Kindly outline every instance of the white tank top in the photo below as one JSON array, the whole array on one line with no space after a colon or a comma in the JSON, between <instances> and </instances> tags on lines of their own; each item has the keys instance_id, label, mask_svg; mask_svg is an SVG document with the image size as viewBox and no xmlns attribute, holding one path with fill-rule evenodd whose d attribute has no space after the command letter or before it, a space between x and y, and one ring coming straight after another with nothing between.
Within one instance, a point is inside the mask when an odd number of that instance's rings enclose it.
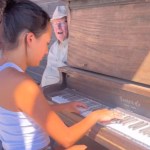
<instances>
[{"instance_id":1,"label":"white tank top","mask_svg":"<svg viewBox=\"0 0 150 150\"><path fill-rule=\"evenodd\" d=\"M31 118L24 113L22 112L16 112L10 111L1 107L0 108L0 139L2 142L3 148L6 150L39 150L47 146L50 142L49 136L45 133L39 125ZM8 63L3 64L5 65L0 66L0 71L1 71L9 67L15 68L17 70L21 72L23 72L23 70L15 64L10 62Z\"/></svg>"}]
</instances>

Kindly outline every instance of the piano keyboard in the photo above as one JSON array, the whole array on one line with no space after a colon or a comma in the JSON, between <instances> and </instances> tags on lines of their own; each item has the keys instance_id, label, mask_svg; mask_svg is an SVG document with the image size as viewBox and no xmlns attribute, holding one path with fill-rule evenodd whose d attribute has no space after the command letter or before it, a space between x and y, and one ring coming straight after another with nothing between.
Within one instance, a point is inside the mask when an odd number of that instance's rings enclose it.
<instances>
[{"instance_id":1,"label":"piano keyboard","mask_svg":"<svg viewBox=\"0 0 150 150\"><path fill-rule=\"evenodd\" d=\"M121 108L114 108L116 109L112 109L123 116L123 119L121 120L114 120L105 125L108 128L116 132L118 132L124 136L144 146L148 149L150 149L150 119L144 117L131 112L129 112ZM85 117L90 113L95 110L105 108L110 108L98 102L84 96L78 92L75 91L70 89L66 89L56 95L52 97L52 101L53 101L60 104L63 103L65 103L73 101L80 101L84 103L88 106L88 109L79 108L80 112L81 112L81 116Z\"/></svg>"},{"instance_id":2,"label":"piano keyboard","mask_svg":"<svg viewBox=\"0 0 150 150\"><path fill-rule=\"evenodd\" d=\"M150 149L150 120L149 120L131 112L128 112L120 108L115 108L114 110L121 114L123 117L123 119L118 121L111 122L105 126L120 133L128 138L133 140L144 146L148 149Z\"/></svg>"}]
</instances>

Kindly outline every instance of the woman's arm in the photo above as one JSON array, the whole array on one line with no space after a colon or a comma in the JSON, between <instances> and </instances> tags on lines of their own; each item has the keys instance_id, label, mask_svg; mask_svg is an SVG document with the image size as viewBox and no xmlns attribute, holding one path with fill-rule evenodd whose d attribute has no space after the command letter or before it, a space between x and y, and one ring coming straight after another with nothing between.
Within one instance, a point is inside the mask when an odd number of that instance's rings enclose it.
<instances>
[{"instance_id":1,"label":"woman's arm","mask_svg":"<svg viewBox=\"0 0 150 150\"><path fill-rule=\"evenodd\" d=\"M107 120L105 121L112 119L113 117L111 116L112 112L108 110L101 110L93 112L81 121L78 123L70 127L67 127L56 113L54 112L52 107L48 103L40 89L31 79L26 79L22 81L18 85L14 91L14 96L16 105L18 109L26 113L27 114L37 122L45 131L61 145L66 148L70 147L72 145L84 135L99 119L100 121Z\"/></svg>"},{"instance_id":2,"label":"woman's arm","mask_svg":"<svg viewBox=\"0 0 150 150\"><path fill-rule=\"evenodd\" d=\"M78 108L82 108L87 109L87 105L81 102L75 101L74 102L70 102L62 104L52 104L51 106L52 110L56 112L65 111L70 112L74 112L79 114L80 112Z\"/></svg>"}]
</instances>

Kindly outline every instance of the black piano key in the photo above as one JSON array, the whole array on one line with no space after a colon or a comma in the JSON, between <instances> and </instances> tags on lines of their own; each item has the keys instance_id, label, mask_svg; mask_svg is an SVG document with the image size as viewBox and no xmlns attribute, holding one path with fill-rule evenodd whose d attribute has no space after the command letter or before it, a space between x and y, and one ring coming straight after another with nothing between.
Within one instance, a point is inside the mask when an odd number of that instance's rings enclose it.
<instances>
[{"instance_id":1,"label":"black piano key","mask_svg":"<svg viewBox=\"0 0 150 150\"><path fill-rule=\"evenodd\" d=\"M81 101L85 103L89 100L87 98L83 98Z\"/></svg>"},{"instance_id":2,"label":"black piano key","mask_svg":"<svg viewBox=\"0 0 150 150\"><path fill-rule=\"evenodd\" d=\"M94 107L95 104L90 101L85 101L85 102L88 106L92 106L93 105Z\"/></svg>"},{"instance_id":3,"label":"black piano key","mask_svg":"<svg viewBox=\"0 0 150 150\"><path fill-rule=\"evenodd\" d=\"M135 130L136 130L144 127L148 125L148 123L144 123L142 124L137 126L132 129Z\"/></svg>"},{"instance_id":4,"label":"black piano key","mask_svg":"<svg viewBox=\"0 0 150 150\"><path fill-rule=\"evenodd\" d=\"M147 125L149 124L143 121L140 121L136 123L128 126L130 128L134 130L138 129Z\"/></svg>"},{"instance_id":5,"label":"black piano key","mask_svg":"<svg viewBox=\"0 0 150 150\"><path fill-rule=\"evenodd\" d=\"M78 98L75 100L79 101L82 101L83 99L83 97L78 95L76 97Z\"/></svg>"},{"instance_id":6,"label":"black piano key","mask_svg":"<svg viewBox=\"0 0 150 150\"><path fill-rule=\"evenodd\" d=\"M68 95L68 93L64 93L56 96L62 97L66 95Z\"/></svg>"},{"instance_id":7,"label":"black piano key","mask_svg":"<svg viewBox=\"0 0 150 150\"><path fill-rule=\"evenodd\" d=\"M92 107L96 107L96 109L99 105L100 107L100 104L88 103L89 108L91 106Z\"/></svg>"},{"instance_id":8,"label":"black piano key","mask_svg":"<svg viewBox=\"0 0 150 150\"><path fill-rule=\"evenodd\" d=\"M88 110L93 111L104 108L101 106L103 105L99 105L97 106L90 106L88 109Z\"/></svg>"},{"instance_id":9,"label":"black piano key","mask_svg":"<svg viewBox=\"0 0 150 150\"><path fill-rule=\"evenodd\" d=\"M142 134L149 136L150 136L150 131L146 131Z\"/></svg>"},{"instance_id":10,"label":"black piano key","mask_svg":"<svg viewBox=\"0 0 150 150\"><path fill-rule=\"evenodd\" d=\"M126 116L119 122L122 123L127 120L131 118L131 116Z\"/></svg>"},{"instance_id":11,"label":"black piano key","mask_svg":"<svg viewBox=\"0 0 150 150\"><path fill-rule=\"evenodd\" d=\"M137 122L133 124L128 126L130 128L132 128L139 124L143 123L143 121L138 121L140 122Z\"/></svg>"},{"instance_id":12,"label":"black piano key","mask_svg":"<svg viewBox=\"0 0 150 150\"><path fill-rule=\"evenodd\" d=\"M139 132L144 134L146 132L150 131L150 126L147 127L140 130L139 131Z\"/></svg>"},{"instance_id":13,"label":"black piano key","mask_svg":"<svg viewBox=\"0 0 150 150\"><path fill-rule=\"evenodd\" d=\"M79 97L77 96L70 96L72 97L68 97L67 100L70 101L74 101L78 100L79 102Z\"/></svg>"},{"instance_id":14,"label":"black piano key","mask_svg":"<svg viewBox=\"0 0 150 150\"><path fill-rule=\"evenodd\" d=\"M64 100L66 95L59 95L60 98L64 98Z\"/></svg>"},{"instance_id":15,"label":"black piano key","mask_svg":"<svg viewBox=\"0 0 150 150\"><path fill-rule=\"evenodd\" d=\"M111 124L113 124L120 123L121 119L117 119L115 118L111 120L110 123Z\"/></svg>"},{"instance_id":16,"label":"black piano key","mask_svg":"<svg viewBox=\"0 0 150 150\"><path fill-rule=\"evenodd\" d=\"M122 120L121 121L120 123L124 125L129 124L127 123L131 123L136 121L138 120L133 117L129 116L128 118L128 116L126 117Z\"/></svg>"},{"instance_id":17,"label":"black piano key","mask_svg":"<svg viewBox=\"0 0 150 150\"><path fill-rule=\"evenodd\" d=\"M66 99L75 95L69 94L68 94L66 95L61 96L61 97Z\"/></svg>"},{"instance_id":18,"label":"black piano key","mask_svg":"<svg viewBox=\"0 0 150 150\"><path fill-rule=\"evenodd\" d=\"M95 106L100 104L98 103L97 103L94 101L87 99L82 99L82 102L86 104L88 105L86 106Z\"/></svg>"},{"instance_id":19,"label":"black piano key","mask_svg":"<svg viewBox=\"0 0 150 150\"><path fill-rule=\"evenodd\" d=\"M144 131L141 133L145 134L150 132L150 129L148 129Z\"/></svg>"},{"instance_id":20,"label":"black piano key","mask_svg":"<svg viewBox=\"0 0 150 150\"><path fill-rule=\"evenodd\" d=\"M123 124L124 125L125 125L137 122L139 120L137 119L132 118L134 119L130 120Z\"/></svg>"},{"instance_id":21,"label":"black piano key","mask_svg":"<svg viewBox=\"0 0 150 150\"><path fill-rule=\"evenodd\" d=\"M75 96L73 96L66 98L70 101L80 100L79 99L79 97L74 95Z\"/></svg>"}]
</instances>

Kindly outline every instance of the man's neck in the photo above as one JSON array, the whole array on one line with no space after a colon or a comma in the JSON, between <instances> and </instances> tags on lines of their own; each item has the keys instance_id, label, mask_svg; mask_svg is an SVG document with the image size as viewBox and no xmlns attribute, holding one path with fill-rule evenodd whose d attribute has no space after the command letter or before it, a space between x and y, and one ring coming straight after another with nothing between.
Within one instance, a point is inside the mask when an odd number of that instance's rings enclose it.
<instances>
[{"instance_id":1,"label":"man's neck","mask_svg":"<svg viewBox=\"0 0 150 150\"><path fill-rule=\"evenodd\" d=\"M66 42L68 39L67 37L65 40L61 41L58 40L58 44L62 44Z\"/></svg>"}]
</instances>

